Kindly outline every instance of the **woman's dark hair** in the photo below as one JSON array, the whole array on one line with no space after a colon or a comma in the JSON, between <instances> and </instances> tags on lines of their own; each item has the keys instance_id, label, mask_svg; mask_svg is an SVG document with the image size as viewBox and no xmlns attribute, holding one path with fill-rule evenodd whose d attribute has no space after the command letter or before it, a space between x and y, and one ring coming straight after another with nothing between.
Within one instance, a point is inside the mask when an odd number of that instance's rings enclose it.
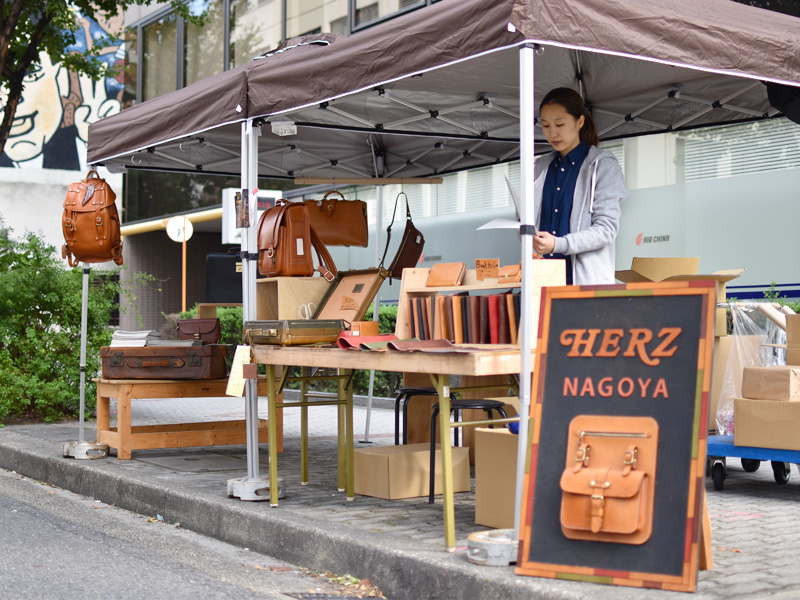
<instances>
[{"instance_id":1,"label":"woman's dark hair","mask_svg":"<svg viewBox=\"0 0 800 600\"><path fill-rule=\"evenodd\" d=\"M580 133L580 139L588 145L599 146L599 138L594 120L585 105L580 95L571 88L561 87L552 90L546 94L539 107L540 111L545 105L556 104L562 106L565 110L577 120L582 116L584 117L584 124L581 128Z\"/></svg>"}]
</instances>

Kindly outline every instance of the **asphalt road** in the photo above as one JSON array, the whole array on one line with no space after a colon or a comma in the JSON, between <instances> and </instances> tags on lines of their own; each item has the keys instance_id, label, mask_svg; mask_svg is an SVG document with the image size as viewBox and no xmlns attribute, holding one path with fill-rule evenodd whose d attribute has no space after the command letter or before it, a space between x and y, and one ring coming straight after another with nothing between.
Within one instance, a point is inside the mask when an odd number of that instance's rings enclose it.
<instances>
[{"instance_id":1,"label":"asphalt road","mask_svg":"<svg viewBox=\"0 0 800 600\"><path fill-rule=\"evenodd\" d=\"M300 568L244 549L235 547L158 520L158 515L142 516L0 469L0 599L18 600L159 599L274 599L353 596L343 585Z\"/></svg>"}]
</instances>

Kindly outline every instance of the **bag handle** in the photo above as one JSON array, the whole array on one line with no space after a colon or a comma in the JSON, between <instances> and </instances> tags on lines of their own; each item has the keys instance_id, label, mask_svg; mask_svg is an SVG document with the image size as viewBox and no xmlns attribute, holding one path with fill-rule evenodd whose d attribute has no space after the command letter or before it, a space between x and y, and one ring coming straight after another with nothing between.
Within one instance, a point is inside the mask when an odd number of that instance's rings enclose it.
<instances>
[{"instance_id":1,"label":"bag handle","mask_svg":"<svg viewBox=\"0 0 800 600\"><path fill-rule=\"evenodd\" d=\"M84 179L90 179L92 178L91 176L93 172L95 176L94 178L96 179L100 179L99 173L94 169L91 169L87 174L86 178Z\"/></svg>"},{"instance_id":2,"label":"bag handle","mask_svg":"<svg viewBox=\"0 0 800 600\"><path fill-rule=\"evenodd\" d=\"M401 196L405 197L406 205L406 217L408 222L412 220L408 198L405 192L403 190L397 195L393 211L392 219L387 229L387 237L386 244L382 258L379 265L379 268L384 268L385 259L389 248L391 237L391 232L395 219L398 202Z\"/></svg>"},{"instance_id":3,"label":"bag handle","mask_svg":"<svg viewBox=\"0 0 800 600\"><path fill-rule=\"evenodd\" d=\"M323 201L328 199L329 196L333 194L337 194L339 195L341 200L346 200L343 194L337 190L331 190L323 196Z\"/></svg>"}]
</instances>

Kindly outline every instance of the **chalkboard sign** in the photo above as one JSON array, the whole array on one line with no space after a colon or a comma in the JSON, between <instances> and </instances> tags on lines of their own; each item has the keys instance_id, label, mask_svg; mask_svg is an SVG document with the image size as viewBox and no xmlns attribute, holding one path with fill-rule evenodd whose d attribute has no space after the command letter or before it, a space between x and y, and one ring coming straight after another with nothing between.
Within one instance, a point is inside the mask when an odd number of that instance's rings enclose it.
<instances>
[{"instance_id":1,"label":"chalkboard sign","mask_svg":"<svg viewBox=\"0 0 800 600\"><path fill-rule=\"evenodd\" d=\"M703 505L708 400L716 298L715 282L693 281L619 286L546 288L541 311L530 414L533 424L521 519L518 574L693 592L696 586Z\"/></svg>"}]
</instances>

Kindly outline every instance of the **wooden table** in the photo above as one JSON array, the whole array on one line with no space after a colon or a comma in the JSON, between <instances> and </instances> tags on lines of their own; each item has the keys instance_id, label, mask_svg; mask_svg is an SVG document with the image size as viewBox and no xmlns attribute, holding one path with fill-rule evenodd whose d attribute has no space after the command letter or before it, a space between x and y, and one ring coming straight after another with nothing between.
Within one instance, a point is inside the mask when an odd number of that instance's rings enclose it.
<instances>
[{"instance_id":1,"label":"wooden table","mask_svg":"<svg viewBox=\"0 0 800 600\"><path fill-rule=\"evenodd\" d=\"M137 426L131 424L131 401L138 398L169 398L224 397L228 379L210 380L128 380L94 379L97 385L97 442L106 444L117 449L117 459L131 459L131 450L241 444L246 444L246 426L244 420L223 421ZM258 419L258 442L277 440L277 444L270 444L270 450L282 451L283 436L282 411L276 411L268 429L266 420ZM117 428L110 427L110 398L117 398ZM259 394L266 395L266 379L259 381Z\"/></svg>"},{"instance_id":2,"label":"wooden table","mask_svg":"<svg viewBox=\"0 0 800 600\"><path fill-rule=\"evenodd\" d=\"M450 415L450 375L467 375L474 376L519 374L521 358L519 349L476 351L460 353L402 352L393 351L371 352L333 348L297 347L285 347L257 345L251 348L251 361L267 365L268 396L269 400L268 429L272 437L277 404L276 366L314 367L345 370L373 370L424 373L429 375L438 393L441 415ZM442 485L445 541L448 551L455 548L455 536L452 467L452 451L449 443L442 443ZM348 500L354 499L354 458L352 414L352 384L345 391L348 397L346 405L346 492ZM270 443L269 452L270 502L275 507L278 501L277 451ZM450 421L446 418L439 418L441 440L450 440Z\"/></svg>"}]
</instances>

